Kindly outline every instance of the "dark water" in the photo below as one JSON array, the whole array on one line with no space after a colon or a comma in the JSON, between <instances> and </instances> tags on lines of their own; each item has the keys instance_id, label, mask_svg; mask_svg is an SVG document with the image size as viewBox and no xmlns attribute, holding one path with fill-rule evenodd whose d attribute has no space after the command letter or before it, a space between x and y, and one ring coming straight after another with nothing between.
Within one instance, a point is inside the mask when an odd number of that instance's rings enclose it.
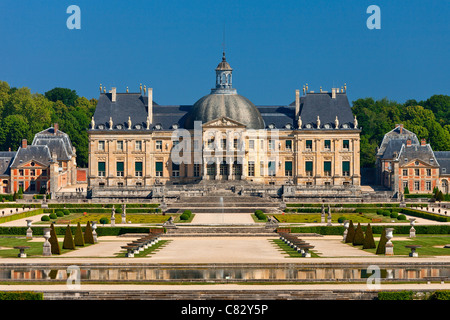
<instances>
[{"instance_id":1,"label":"dark water","mask_svg":"<svg viewBox=\"0 0 450 320\"><path fill-rule=\"evenodd\" d=\"M77 276L79 280L98 281L192 281L198 280L207 281L324 281L352 281L363 280L373 276L381 279L398 280L416 280L431 277L450 277L450 267L399 267L391 268L381 267L375 271L365 268L337 267L265 267L184 267L180 268L166 267L147 267L137 266L115 267L93 267L80 266L62 267L58 269L47 268L19 267L13 266L0 269L0 281L47 280L67 280L73 270L73 277Z\"/></svg>"}]
</instances>

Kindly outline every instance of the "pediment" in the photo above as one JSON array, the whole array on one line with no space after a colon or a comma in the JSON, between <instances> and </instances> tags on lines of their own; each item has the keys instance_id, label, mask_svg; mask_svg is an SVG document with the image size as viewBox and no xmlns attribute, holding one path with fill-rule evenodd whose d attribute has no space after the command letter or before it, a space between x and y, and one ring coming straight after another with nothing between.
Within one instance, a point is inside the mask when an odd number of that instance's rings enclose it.
<instances>
[{"instance_id":1,"label":"pediment","mask_svg":"<svg viewBox=\"0 0 450 320\"><path fill-rule=\"evenodd\" d=\"M210 121L204 124L203 123L203 127L210 128L219 128L217 127L224 128L231 128L229 127L236 128L243 128L247 127L243 124L227 117L222 117Z\"/></svg>"},{"instance_id":2,"label":"pediment","mask_svg":"<svg viewBox=\"0 0 450 320\"><path fill-rule=\"evenodd\" d=\"M422 160L418 159L411 159L413 160L409 160L407 163L402 165L402 167L414 168L417 167L436 167L436 165L435 164L431 164Z\"/></svg>"},{"instance_id":3,"label":"pediment","mask_svg":"<svg viewBox=\"0 0 450 320\"><path fill-rule=\"evenodd\" d=\"M19 168L24 168L28 169L39 168L46 168L49 166L47 165L42 163L36 160L32 159L26 162L22 163L21 163L16 167Z\"/></svg>"}]
</instances>

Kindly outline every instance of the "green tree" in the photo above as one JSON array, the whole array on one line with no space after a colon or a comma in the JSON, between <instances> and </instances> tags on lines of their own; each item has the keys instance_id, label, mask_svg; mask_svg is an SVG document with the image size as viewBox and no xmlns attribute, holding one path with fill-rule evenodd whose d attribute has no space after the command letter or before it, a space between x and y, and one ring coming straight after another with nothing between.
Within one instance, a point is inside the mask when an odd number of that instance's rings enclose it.
<instances>
[{"instance_id":1,"label":"green tree","mask_svg":"<svg viewBox=\"0 0 450 320\"><path fill-rule=\"evenodd\" d=\"M1 128L0 133L0 144L3 150L7 150L10 146L12 150L16 150L21 145L22 139L32 140L32 135L29 129L29 125L27 120L21 115L10 115L3 119Z\"/></svg>"},{"instance_id":2,"label":"green tree","mask_svg":"<svg viewBox=\"0 0 450 320\"><path fill-rule=\"evenodd\" d=\"M55 87L49 91L45 92L45 97L49 100L54 102L59 101L61 101L64 105L69 106L74 106L77 99L79 98L75 90L73 90L66 88Z\"/></svg>"}]
</instances>

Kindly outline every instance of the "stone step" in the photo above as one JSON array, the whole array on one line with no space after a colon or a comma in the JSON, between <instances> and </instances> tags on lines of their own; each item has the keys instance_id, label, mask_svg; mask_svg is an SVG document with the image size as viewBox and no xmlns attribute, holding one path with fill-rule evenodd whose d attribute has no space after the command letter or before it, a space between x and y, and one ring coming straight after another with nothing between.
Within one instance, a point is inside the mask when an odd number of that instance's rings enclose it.
<instances>
[{"instance_id":1,"label":"stone step","mask_svg":"<svg viewBox=\"0 0 450 320\"><path fill-rule=\"evenodd\" d=\"M173 214L178 213L182 214L184 210L192 210L190 211L194 214L207 213L215 213L219 214L224 213L228 214L239 213L246 213L250 214L254 213L256 209L254 208L197 208L187 207L184 207L180 208L170 208L165 212L167 213L171 213ZM265 213L275 213L277 209L273 208L257 208L263 211Z\"/></svg>"},{"instance_id":2,"label":"stone step","mask_svg":"<svg viewBox=\"0 0 450 320\"><path fill-rule=\"evenodd\" d=\"M266 234L271 233L271 229L267 229L264 227L259 226L251 227L244 227L240 226L236 227L230 226L208 226L188 227L182 226L184 227L179 227L175 229L167 229L172 235L173 233L180 234L210 234L214 235L221 234L232 234L230 235L239 234ZM275 232L271 234L276 235Z\"/></svg>"}]
</instances>

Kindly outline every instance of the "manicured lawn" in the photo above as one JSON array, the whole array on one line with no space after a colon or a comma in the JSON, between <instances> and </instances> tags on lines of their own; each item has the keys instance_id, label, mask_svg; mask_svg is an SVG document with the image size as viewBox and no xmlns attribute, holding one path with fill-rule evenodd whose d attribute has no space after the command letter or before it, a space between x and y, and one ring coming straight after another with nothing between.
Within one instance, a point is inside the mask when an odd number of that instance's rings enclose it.
<instances>
[{"instance_id":1,"label":"manicured lawn","mask_svg":"<svg viewBox=\"0 0 450 320\"><path fill-rule=\"evenodd\" d=\"M80 224L85 224L89 221L97 221L99 224L100 219L104 217L110 220L111 216L110 214L94 213L88 213L85 215L82 213L73 213L63 216L53 220L57 224L76 224L80 221ZM162 223L169 219L170 215L154 214L126 214L126 222L131 221L131 223L139 224L143 224ZM121 224L121 217L120 213L115 215L116 220L116 224ZM179 214L173 215L175 218L175 222L179 222ZM47 224L50 222L37 222L34 224Z\"/></svg>"},{"instance_id":2,"label":"manicured lawn","mask_svg":"<svg viewBox=\"0 0 450 320\"><path fill-rule=\"evenodd\" d=\"M332 213L332 223L338 223L338 219L343 216L345 220L353 220L353 223L373 223L371 219L381 219L381 222L390 222L393 220L396 222L402 222L399 220L382 216L375 213L365 213L361 214L355 213ZM280 222L285 223L321 223L321 213L314 214L292 213L286 213L284 214L276 214L274 215ZM327 222L327 214L324 221Z\"/></svg>"},{"instance_id":3,"label":"manicured lawn","mask_svg":"<svg viewBox=\"0 0 450 320\"><path fill-rule=\"evenodd\" d=\"M450 235L418 235L412 240L407 240L403 241L395 240L396 234L394 236L393 240L394 250L394 255L408 255L412 251L408 248L405 248L405 245L419 245L423 246L415 251L421 256L448 255L450 255L450 248L442 248L445 244L450 244ZM365 249L366 251L374 253L376 252L376 249ZM397 235L398 236L404 236L406 237L410 235ZM379 235L374 235L375 238L379 237ZM376 245L378 245L378 241L375 241Z\"/></svg>"},{"instance_id":4,"label":"manicured lawn","mask_svg":"<svg viewBox=\"0 0 450 320\"><path fill-rule=\"evenodd\" d=\"M0 249L0 257L5 258L15 258L18 256L19 250L12 247L19 246L30 246L30 248L25 250L27 257L38 256L42 256L43 248L43 242L33 242L23 237L1 236L0 239L0 248L11 248L9 249ZM72 250L62 249L63 243L63 237L58 236L58 238L61 250L61 255Z\"/></svg>"}]
</instances>

